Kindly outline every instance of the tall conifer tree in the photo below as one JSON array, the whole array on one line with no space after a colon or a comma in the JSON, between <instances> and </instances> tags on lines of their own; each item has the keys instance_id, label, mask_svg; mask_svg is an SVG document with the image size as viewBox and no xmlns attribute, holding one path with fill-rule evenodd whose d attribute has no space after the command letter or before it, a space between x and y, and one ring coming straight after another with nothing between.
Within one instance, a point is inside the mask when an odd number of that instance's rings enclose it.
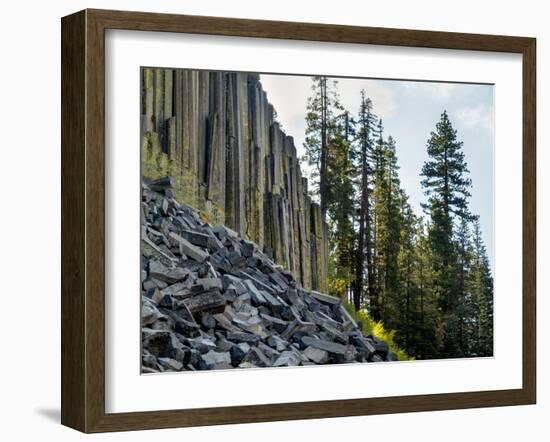
<instances>
[{"instance_id":1,"label":"tall conifer tree","mask_svg":"<svg viewBox=\"0 0 550 442\"><path fill-rule=\"evenodd\" d=\"M367 280L367 287L370 305L374 304L376 299L374 276L372 216L371 212L372 206L372 189L371 185L373 169L371 165L371 160L376 118L372 111L372 102L362 89L360 107L358 119L357 144L357 168L360 172L357 185L359 198L357 244L355 267L355 278L353 290L354 305L356 309L360 308L363 298L363 292L365 284L364 277L366 266Z\"/></svg>"},{"instance_id":2,"label":"tall conifer tree","mask_svg":"<svg viewBox=\"0 0 550 442\"><path fill-rule=\"evenodd\" d=\"M422 184L428 197L428 202L425 206L431 217L431 223L429 232L430 244L432 251L432 269L435 273L434 280L434 291L441 311L440 326L442 337L442 355L455 356L457 331L460 325L456 316L456 312L460 299L460 291L456 284L455 275L457 256L453 239L454 217L467 218L471 217L468 207L469 190L472 181L467 177L468 171L462 148L463 143L457 139L457 133L452 125L445 110L427 142L427 152L430 159L424 163L422 170Z\"/></svg>"},{"instance_id":3,"label":"tall conifer tree","mask_svg":"<svg viewBox=\"0 0 550 442\"><path fill-rule=\"evenodd\" d=\"M337 118L343 111L337 91L337 82L328 80L326 76L312 77L312 88L313 95L308 98L306 120L306 127L304 147L308 164L313 167L312 178L318 195L323 217L327 212L331 189L329 172L331 168L330 164L332 160L331 147L337 125Z\"/></svg>"}]
</instances>

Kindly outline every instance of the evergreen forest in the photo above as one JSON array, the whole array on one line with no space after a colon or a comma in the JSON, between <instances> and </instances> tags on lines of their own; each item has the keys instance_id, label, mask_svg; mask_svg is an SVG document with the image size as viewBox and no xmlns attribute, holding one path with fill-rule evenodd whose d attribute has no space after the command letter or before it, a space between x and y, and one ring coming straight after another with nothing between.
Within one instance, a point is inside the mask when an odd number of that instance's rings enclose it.
<instances>
[{"instance_id":1,"label":"evergreen forest","mask_svg":"<svg viewBox=\"0 0 550 442\"><path fill-rule=\"evenodd\" d=\"M391 331L392 340L409 357L417 359L451 358L493 356L493 279L487 250L483 240L478 216L469 209L472 185L462 143L447 112L443 110L431 133L425 135L427 158L418 174L425 197L421 213L416 213L400 181L397 141L386 131L366 90L357 97L359 111L355 115L343 107L338 92L338 82L326 77L313 77L307 106L303 164L310 172L311 189L319 203L329 231L328 289L330 294L344 298L354 314Z\"/></svg>"}]
</instances>

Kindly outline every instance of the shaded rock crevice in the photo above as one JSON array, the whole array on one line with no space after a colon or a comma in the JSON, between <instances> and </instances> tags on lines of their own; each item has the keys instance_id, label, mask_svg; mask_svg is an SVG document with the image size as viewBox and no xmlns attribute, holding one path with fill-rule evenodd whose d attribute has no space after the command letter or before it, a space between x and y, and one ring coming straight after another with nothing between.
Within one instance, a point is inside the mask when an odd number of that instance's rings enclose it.
<instances>
[{"instance_id":1,"label":"shaded rock crevice","mask_svg":"<svg viewBox=\"0 0 550 442\"><path fill-rule=\"evenodd\" d=\"M180 204L174 199L171 178L163 178L142 184L142 273L141 278L142 372L149 373L172 371L289 366L384 361L397 359L385 343L363 335L358 326L342 305L341 300L319 292L305 290L291 273L265 255L253 242L244 239L231 229L221 226L213 227L202 220L199 212L188 206Z\"/></svg>"}]
</instances>

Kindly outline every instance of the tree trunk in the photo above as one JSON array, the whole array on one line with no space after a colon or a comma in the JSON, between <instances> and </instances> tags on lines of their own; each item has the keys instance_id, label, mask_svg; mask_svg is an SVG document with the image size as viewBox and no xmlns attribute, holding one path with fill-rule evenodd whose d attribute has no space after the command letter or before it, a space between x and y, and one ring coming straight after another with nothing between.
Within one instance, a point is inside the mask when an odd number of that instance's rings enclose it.
<instances>
[{"instance_id":1,"label":"tree trunk","mask_svg":"<svg viewBox=\"0 0 550 442\"><path fill-rule=\"evenodd\" d=\"M409 353L409 344L410 336L409 332L410 324L410 318L409 320L410 314L410 255L407 258L407 271L406 294L406 327L405 346L405 350Z\"/></svg>"},{"instance_id":2,"label":"tree trunk","mask_svg":"<svg viewBox=\"0 0 550 442\"><path fill-rule=\"evenodd\" d=\"M320 83L321 93L321 140L320 171L320 180L319 184L320 196L320 202L322 217L324 221L326 212L326 198L327 188L328 162L327 131L327 94L326 77L321 77Z\"/></svg>"}]
</instances>

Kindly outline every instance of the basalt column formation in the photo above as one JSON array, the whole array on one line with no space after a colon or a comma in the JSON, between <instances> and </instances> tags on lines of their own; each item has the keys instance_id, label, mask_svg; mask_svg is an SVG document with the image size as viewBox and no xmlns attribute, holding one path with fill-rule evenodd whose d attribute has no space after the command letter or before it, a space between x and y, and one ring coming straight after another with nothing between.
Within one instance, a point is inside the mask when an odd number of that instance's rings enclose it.
<instances>
[{"instance_id":1,"label":"basalt column formation","mask_svg":"<svg viewBox=\"0 0 550 442\"><path fill-rule=\"evenodd\" d=\"M199 210L208 222L226 226L245 238L252 241L268 256L291 272L304 288L326 291L327 260L327 226L321 215L320 207L309 196L307 179L302 175L293 138L285 134L275 119L275 111L262 87L259 75L246 73L173 69L142 68L141 113L142 139L142 173L147 179L170 175L174 178L175 195L178 200Z\"/></svg>"}]
</instances>

